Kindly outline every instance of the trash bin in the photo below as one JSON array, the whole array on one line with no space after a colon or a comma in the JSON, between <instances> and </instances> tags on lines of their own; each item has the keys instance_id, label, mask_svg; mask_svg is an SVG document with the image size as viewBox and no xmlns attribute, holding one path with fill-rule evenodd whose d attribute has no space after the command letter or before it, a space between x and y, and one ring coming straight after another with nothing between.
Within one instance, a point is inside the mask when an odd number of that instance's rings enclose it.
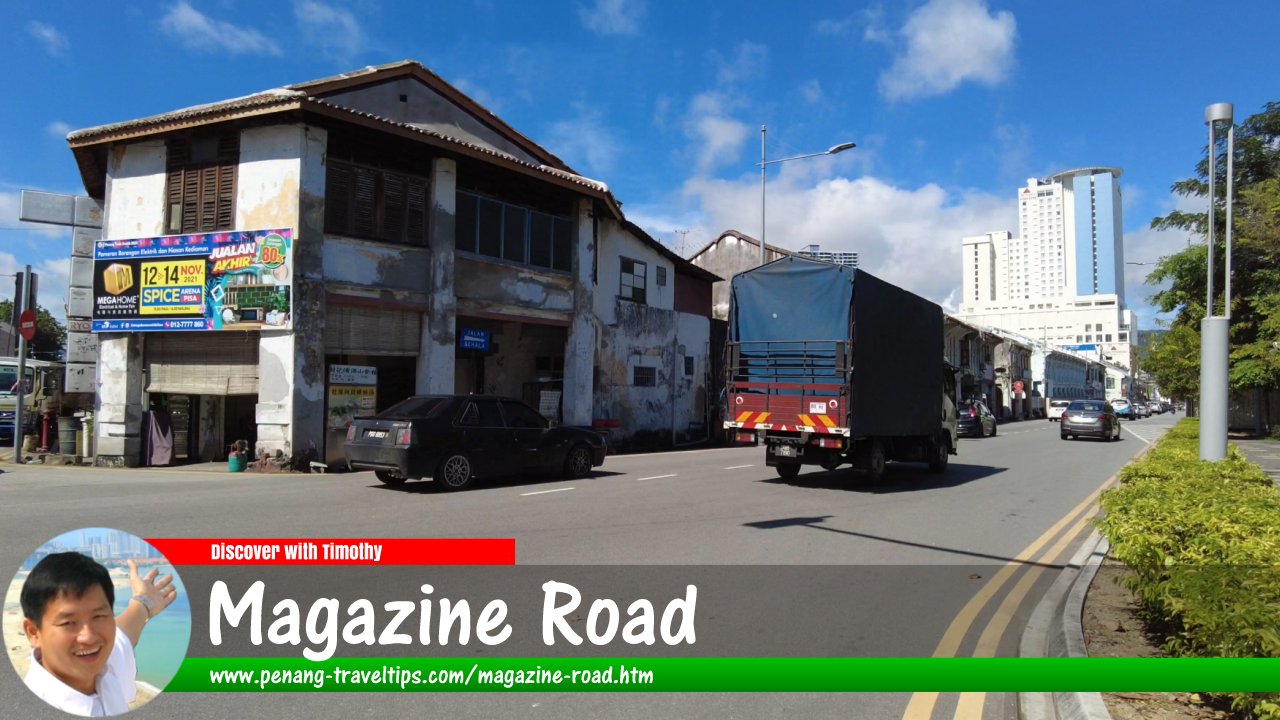
<instances>
[{"instance_id":1,"label":"trash bin","mask_svg":"<svg viewBox=\"0 0 1280 720\"><path fill-rule=\"evenodd\" d=\"M71 457L75 455L77 442L76 443L77 435L80 429L80 423L78 419L74 417L58 417L59 450L61 454Z\"/></svg>"},{"instance_id":2,"label":"trash bin","mask_svg":"<svg viewBox=\"0 0 1280 720\"><path fill-rule=\"evenodd\" d=\"M244 471L246 463L244 455L243 455L236 444L229 446L228 457L228 472L236 473Z\"/></svg>"}]
</instances>

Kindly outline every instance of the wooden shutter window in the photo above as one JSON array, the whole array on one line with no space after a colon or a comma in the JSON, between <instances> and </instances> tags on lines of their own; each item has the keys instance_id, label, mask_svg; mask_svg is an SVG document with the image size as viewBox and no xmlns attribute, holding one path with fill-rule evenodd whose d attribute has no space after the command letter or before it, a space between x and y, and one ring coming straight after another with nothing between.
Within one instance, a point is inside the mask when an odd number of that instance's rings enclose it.
<instances>
[{"instance_id":1,"label":"wooden shutter window","mask_svg":"<svg viewBox=\"0 0 1280 720\"><path fill-rule=\"evenodd\" d=\"M174 138L169 141L166 174L166 231L172 233L190 233L233 229L237 172L239 160L239 135L237 131L227 131L214 137Z\"/></svg>"},{"instance_id":2,"label":"wooden shutter window","mask_svg":"<svg viewBox=\"0 0 1280 720\"><path fill-rule=\"evenodd\" d=\"M427 245L427 228L428 180L423 177L339 161L329 160L326 183L326 232L360 238L422 246Z\"/></svg>"}]
</instances>

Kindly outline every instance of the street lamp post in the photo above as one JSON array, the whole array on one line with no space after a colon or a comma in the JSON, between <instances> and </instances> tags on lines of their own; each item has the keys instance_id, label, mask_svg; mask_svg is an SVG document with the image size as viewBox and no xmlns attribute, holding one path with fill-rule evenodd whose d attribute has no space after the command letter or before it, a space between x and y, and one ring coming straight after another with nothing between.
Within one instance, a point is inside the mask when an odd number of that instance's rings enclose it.
<instances>
[{"instance_id":1,"label":"street lamp post","mask_svg":"<svg viewBox=\"0 0 1280 720\"><path fill-rule=\"evenodd\" d=\"M1209 180L1207 291L1206 315L1201 323L1201 374L1200 383L1201 417L1199 447L1201 460L1218 461L1225 457L1227 448L1230 296L1233 176L1233 106L1229 103L1217 103L1205 108L1205 122L1209 128L1208 166ZM1224 312L1222 316L1215 316L1213 285L1214 273L1214 223L1217 125L1224 121L1228 129L1227 136L1226 238Z\"/></svg>"},{"instance_id":2,"label":"street lamp post","mask_svg":"<svg viewBox=\"0 0 1280 720\"><path fill-rule=\"evenodd\" d=\"M856 147L856 143L848 142L833 146L825 151L772 160L766 160L766 125L761 125L761 160L759 164L761 175L761 217L760 250L759 256L761 265L766 263L766 231L765 227L766 215L766 170L767 166L795 160L834 154Z\"/></svg>"}]
</instances>

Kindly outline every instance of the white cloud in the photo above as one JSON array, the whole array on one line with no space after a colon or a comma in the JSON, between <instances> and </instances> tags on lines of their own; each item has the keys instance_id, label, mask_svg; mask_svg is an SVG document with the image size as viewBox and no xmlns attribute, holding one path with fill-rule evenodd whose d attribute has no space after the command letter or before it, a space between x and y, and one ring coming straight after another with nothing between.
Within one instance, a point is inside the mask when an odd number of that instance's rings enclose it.
<instances>
[{"instance_id":1,"label":"white cloud","mask_svg":"<svg viewBox=\"0 0 1280 720\"><path fill-rule=\"evenodd\" d=\"M898 187L875 177L832 177L813 184L810 171L793 171L771 178L767 188L767 242L790 249L818 243L826 250L858 252L861 268L940 303L955 305L954 295L959 285L961 237L1010 226L1016 212L1007 197L978 193L956 193L931 184L916 188ZM723 181L695 178L685 183L685 194L701 205L704 226L713 228L711 238L732 227L754 236L759 234L759 187L753 180ZM837 158L809 164L828 167L841 163Z\"/></svg>"},{"instance_id":2,"label":"white cloud","mask_svg":"<svg viewBox=\"0 0 1280 720\"><path fill-rule=\"evenodd\" d=\"M814 104L823 100L823 92L820 82L816 79L812 79L801 85L800 90L801 95L807 103Z\"/></svg>"},{"instance_id":3,"label":"white cloud","mask_svg":"<svg viewBox=\"0 0 1280 720\"><path fill-rule=\"evenodd\" d=\"M450 81L453 86L494 114L498 116L501 105L496 96L466 78L461 78Z\"/></svg>"},{"instance_id":4,"label":"white cloud","mask_svg":"<svg viewBox=\"0 0 1280 720\"><path fill-rule=\"evenodd\" d=\"M43 43L47 51L51 56L58 57L66 53L69 48L69 43L66 37L54 27L37 21L30 21L27 26L28 33Z\"/></svg>"},{"instance_id":5,"label":"white cloud","mask_svg":"<svg viewBox=\"0 0 1280 720\"><path fill-rule=\"evenodd\" d=\"M768 50L766 46L748 41L743 41L737 48L733 57L725 60L719 53L711 53L718 67L717 74L717 83L722 86L736 83L745 79L749 79L763 72L767 60Z\"/></svg>"},{"instance_id":6,"label":"white cloud","mask_svg":"<svg viewBox=\"0 0 1280 720\"><path fill-rule=\"evenodd\" d=\"M849 35L857 25L857 16L848 16L848 17L836 19L823 19L818 22L815 27L815 31L820 35L835 36L837 37Z\"/></svg>"},{"instance_id":7,"label":"white cloud","mask_svg":"<svg viewBox=\"0 0 1280 720\"><path fill-rule=\"evenodd\" d=\"M66 137L72 130L71 126L67 123L62 121L55 121L46 126L46 131L51 135L59 139L65 139Z\"/></svg>"},{"instance_id":8,"label":"white cloud","mask_svg":"<svg viewBox=\"0 0 1280 720\"><path fill-rule=\"evenodd\" d=\"M994 87L1006 78L1014 62L1016 22L1011 12L1003 11L990 15L985 0L931 0L910 14L900 33L907 44L889 69L881 73L879 84L881 92L890 102L945 94L968 80Z\"/></svg>"},{"instance_id":9,"label":"white cloud","mask_svg":"<svg viewBox=\"0 0 1280 720\"><path fill-rule=\"evenodd\" d=\"M199 12L184 0L178 0L159 22L162 31L179 41L189 50L200 52L223 52L235 55L260 55L281 56L282 52L274 40L270 39L255 29L239 27L230 23L213 19Z\"/></svg>"},{"instance_id":10,"label":"white cloud","mask_svg":"<svg viewBox=\"0 0 1280 720\"><path fill-rule=\"evenodd\" d=\"M309 47L318 47L324 55L339 63L349 64L364 47L364 33L359 23L351 12L312 0L298 0L295 4L295 16L302 32L303 37Z\"/></svg>"},{"instance_id":11,"label":"white cloud","mask_svg":"<svg viewBox=\"0 0 1280 720\"><path fill-rule=\"evenodd\" d=\"M741 148L748 136L748 126L729 115L735 104L726 94L716 92L706 92L695 97L690 105L690 110L685 122L685 134L690 138L696 159L695 164L695 175L704 175L714 168L727 161L737 161Z\"/></svg>"},{"instance_id":12,"label":"white cloud","mask_svg":"<svg viewBox=\"0 0 1280 720\"><path fill-rule=\"evenodd\" d=\"M578 5L578 14L585 27L590 30L605 35L633 35L639 32L641 22L646 12L645 4L639 0L596 0L593 6Z\"/></svg>"},{"instance_id":13,"label":"white cloud","mask_svg":"<svg viewBox=\"0 0 1280 720\"><path fill-rule=\"evenodd\" d=\"M594 177L605 177L614 170L618 153L618 142L607 129L600 110L580 103L576 105L577 116L572 119L560 121L552 125L546 146L563 159L571 166Z\"/></svg>"}]
</instances>

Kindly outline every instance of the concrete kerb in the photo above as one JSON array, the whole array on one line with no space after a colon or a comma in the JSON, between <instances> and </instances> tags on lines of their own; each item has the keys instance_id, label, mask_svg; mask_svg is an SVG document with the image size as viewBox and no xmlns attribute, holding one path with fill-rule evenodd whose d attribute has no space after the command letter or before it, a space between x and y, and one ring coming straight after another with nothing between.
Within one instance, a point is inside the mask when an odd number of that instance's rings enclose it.
<instances>
[{"instance_id":1,"label":"concrete kerb","mask_svg":"<svg viewBox=\"0 0 1280 720\"><path fill-rule=\"evenodd\" d=\"M1109 548L1109 543L1095 530L1063 570L1035 609L1022 635L1019 651L1020 657L1087 657L1082 625L1083 606L1089 588ZM1100 693L1092 692L1071 693L1020 693L1018 699L1019 717L1026 720L1111 720Z\"/></svg>"},{"instance_id":2,"label":"concrete kerb","mask_svg":"<svg viewBox=\"0 0 1280 720\"><path fill-rule=\"evenodd\" d=\"M1094 530L1036 606L1020 639L1019 657L1088 657L1082 626L1083 608L1088 591L1109 549L1109 542ZM1099 692L1077 692L1073 693L1018 693L1018 713L1021 720L1112 720ZM1146 446L1132 458L1131 462L1139 460L1157 444L1158 440ZM1108 480L1108 486L1115 480L1114 476Z\"/></svg>"}]
</instances>

